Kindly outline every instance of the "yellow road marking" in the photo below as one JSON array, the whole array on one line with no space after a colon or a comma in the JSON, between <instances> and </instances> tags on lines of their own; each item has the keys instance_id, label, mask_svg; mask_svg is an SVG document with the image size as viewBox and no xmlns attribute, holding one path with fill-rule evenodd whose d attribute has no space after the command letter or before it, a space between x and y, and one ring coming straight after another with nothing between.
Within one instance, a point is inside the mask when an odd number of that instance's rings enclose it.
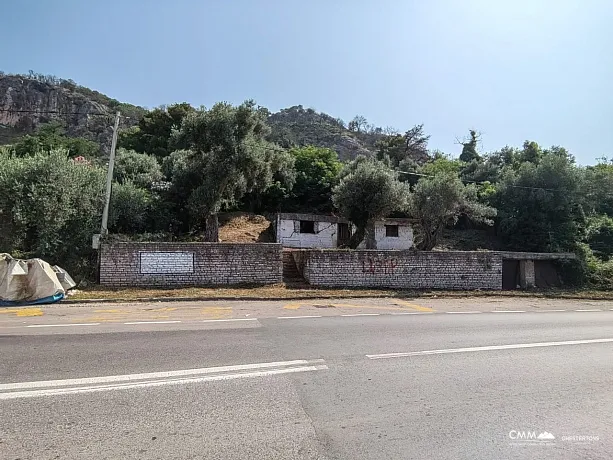
<instances>
[{"instance_id":1,"label":"yellow road marking","mask_svg":"<svg viewBox=\"0 0 613 460\"><path fill-rule=\"evenodd\" d=\"M303 302L301 303L291 303L284 305L284 309L296 310L303 306L321 307L325 307L330 306L337 308L348 308L367 309L382 310L393 311L397 311L406 310L405 308L397 307L376 306L368 305L361 305L338 303L321 303ZM419 308L425 308L424 306Z\"/></svg>"},{"instance_id":2,"label":"yellow road marking","mask_svg":"<svg viewBox=\"0 0 613 460\"><path fill-rule=\"evenodd\" d=\"M227 318L232 316L232 307L220 307L215 306L211 307L203 307L200 314L208 316L213 319L218 319Z\"/></svg>"},{"instance_id":3,"label":"yellow road marking","mask_svg":"<svg viewBox=\"0 0 613 460\"><path fill-rule=\"evenodd\" d=\"M397 307L374 306L357 305L349 304L328 304L335 307L340 308L352 308L367 309L384 310L388 310L395 311L404 310L403 308Z\"/></svg>"},{"instance_id":4,"label":"yellow road marking","mask_svg":"<svg viewBox=\"0 0 613 460\"><path fill-rule=\"evenodd\" d=\"M41 308L11 308L7 309L0 309L0 313L8 314L13 313L19 317L26 317L43 316L43 312Z\"/></svg>"},{"instance_id":5,"label":"yellow road marking","mask_svg":"<svg viewBox=\"0 0 613 460\"><path fill-rule=\"evenodd\" d=\"M418 311L427 312L431 312L435 311L434 309L429 307L425 307L398 299L394 299L393 302L397 305L405 306Z\"/></svg>"}]
</instances>

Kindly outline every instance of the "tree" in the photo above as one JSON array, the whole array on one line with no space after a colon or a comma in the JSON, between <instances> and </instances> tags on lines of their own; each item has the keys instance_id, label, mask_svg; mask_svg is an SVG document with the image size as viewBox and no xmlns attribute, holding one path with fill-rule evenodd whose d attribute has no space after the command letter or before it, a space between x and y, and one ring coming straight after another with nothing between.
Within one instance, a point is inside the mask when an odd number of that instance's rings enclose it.
<instances>
[{"instance_id":1,"label":"tree","mask_svg":"<svg viewBox=\"0 0 613 460\"><path fill-rule=\"evenodd\" d=\"M153 156L121 148L117 152L116 161L114 169L114 178L118 183L122 184L129 181L139 188L150 189L153 183L160 181L163 176L159 163Z\"/></svg>"},{"instance_id":2,"label":"tree","mask_svg":"<svg viewBox=\"0 0 613 460\"><path fill-rule=\"evenodd\" d=\"M295 158L288 150L281 149L277 146L272 146L266 150L267 157L264 163L269 166L261 171L261 178L255 181L262 184L269 182L269 178L272 178L269 185L265 187L257 187L251 192L246 194L243 200L243 209L247 209L251 212L266 211L271 212L279 212L284 204L290 199L292 190L296 181Z\"/></svg>"},{"instance_id":3,"label":"tree","mask_svg":"<svg viewBox=\"0 0 613 460\"><path fill-rule=\"evenodd\" d=\"M154 156L160 160L169 155L173 150L170 145L172 131L180 127L183 119L189 114L193 113L196 110L189 104L184 102L165 107L163 106L150 111L142 117L137 126L125 130L120 133L118 144L121 147L141 153L146 153Z\"/></svg>"},{"instance_id":4,"label":"tree","mask_svg":"<svg viewBox=\"0 0 613 460\"><path fill-rule=\"evenodd\" d=\"M130 180L126 180L123 182L114 184L112 190L112 194L108 225L113 233L138 233L147 230L147 222L152 198L150 192L138 186Z\"/></svg>"},{"instance_id":5,"label":"tree","mask_svg":"<svg viewBox=\"0 0 613 460\"><path fill-rule=\"evenodd\" d=\"M368 123L367 119L363 116L359 115L356 115L348 124L348 130L360 133L364 131L365 131L366 127L367 127Z\"/></svg>"},{"instance_id":6,"label":"tree","mask_svg":"<svg viewBox=\"0 0 613 460\"><path fill-rule=\"evenodd\" d=\"M456 224L460 216L464 215L473 221L493 225L493 218L496 214L496 210L479 202L477 198L477 188L471 185L465 186L456 175L448 172L429 177L424 177L419 180L412 193L409 205L410 213L416 219L420 236L417 246L419 250L432 250L436 245L444 227Z\"/></svg>"},{"instance_id":7,"label":"tree","mask_svg":"<svg viewBox=\"0 0 613 460\"><path fill-rule=\"evenodd\" d=\"M294 148L289 151L294 159L295 177L295 182L288 205L295 209L306 210L314 212L328 212L332 210L332 188L336 185L342 165L338 159L338 154L331 149L310 146L299 148Z\"/></svg>"},{"instance_id":8,"label":"tree","mask_svg":"<svg viewBox=\"0 0 613 460\"><path fill-rule=\"evenodd\" d=\"M100 157L100 147L96 142L83 138L73 138L66 135L64 122L56 121L51 122L40 125L34 135L26 135L19 139L12 146L13 150L17 156L26 156L33 155L37 152L42 151L48 152L54 149L61 149L66 151L67 155L73 158L81 156L90 159Z\"/></svg>"},{"instance_id":9,"label":"tree","mask_svg":"<svg viewBox=\"0 0 613 460\"><path fill-rule=\"evenodd\" d=\"M536 164L539 163L543 156L543 152L540 146L535 142L526 140L523 145L523 149L519 152L519 159L520 163L527 162Z\"/></svg>"},{"instance_id":10,"label":"tree","mask_svg":"<svg viewBox=\"0 0 613 460\"><path fill-rule=\"evenodd\" d=\"M586 241L596 256L605 261L608 261L613 255L613 218L602 215L600 216L595 216L589 219L586 232Z\"/></svg>"},{"instance_id":11,"label":"tree","mask_svg":"<svg viewBox=\"0 0 613 460\"><path fill-rule=\"evenodd\" d=\"M479 139L478 133L474 130L470 130L470 138L464 142L460 142L463 147L459 159L465 163L469 163L475 160L479 160L481 158L477 152L477 146Z\"/></svg>"},{"instance_id":12,"label":"tree","mask_svg":"<svg viewBox=\"0 0 613 460\"><path fill-rule=\"evenodd\" d=\"M53 150L49 152L41 152L25 157L6 155L0 158L0 247L25 257L41 257L68 270L75 279L82 279L91 275L92 261L91 236L100 230L100 219L103 205L105 173L102 168L72 161L65 150Z\"/></svg>"},{"instance_id":13,"label":"tree","mask_svg":"<svg viewBox=\"0 0 613 460\"><path fill-rule=\"evenodd\" d=\"M222 208L238 201L247 193L256 190L265 190L273 183L271 162L274 157L271 153L279 149L264 140L269 131L264 115L259 111L253 101L247 101L236 108L225 102L216 104L209 110L204 108L187 114L180 127L173 136L173 146L187 150L180 161L175 162L172 187L180 201L185 207L191 219L191 225L196 228L205 228L205 237L207 241L218 241L218 213Z\"/></svg>"},{"instance_id":14,"label":"tree","mask_svg":"<svg viewBox=\"0 0 613 460\"><path fill-rule=\"evenodd\" d=\"M596 214L605 214L613 218L613 162L608 161L606 158L601 158L595 166L590 166L585 169L582 191L583 199L583 205L586 212Z\"/></svg>"},{"instance_id":15,"label":"tree","mask_svg":"<svg viewBox=\"0 0 613 460\"><path fill-rule=\"evenodd\" d=\"M429 158L427 146L430 136L425 134L423 130L423 124L415 126L404 133L404 135L398 134L388 136L382 139L377 145L378 149L376 157L380 160L389 159L394 167L398 167L400 163L407 159L418 162L424 162Z\"/></svg>"},{"instance_id":16,"label":"tree","mask_svg":"<svg viewBox=\"0 0 613 460\"><path fill-rule=\"evenodd\" d=\"M353 223L356 228L348 243L349 248L356 249L366 236L366 248L372 248L374 241L374 225L375 221L383 218L395 211L400 211L404 209L409 195L409 189L407 185L399 181L396 173L380 161L359 157L348 165L343 172L339 183L333 190L332 201L342 215Z\"/></svg>"},{"instance_id":17,"label":"tree","mask_svg":"<svg viewBox=\"0 0 613 460\"><path fill-rule=\"evenodd\" d=\"M499 212L499 231L509 249L523 251L541 251L550 252L574 250L578 241L582 238L578 223L582 220L580 187L581 179L580 171L572 163L570 158L551 153L543 155L538 164L531 162L523 162L516 171L508 168L497 187L498 191L495 202Z\"/></svg>"}]
</instances>

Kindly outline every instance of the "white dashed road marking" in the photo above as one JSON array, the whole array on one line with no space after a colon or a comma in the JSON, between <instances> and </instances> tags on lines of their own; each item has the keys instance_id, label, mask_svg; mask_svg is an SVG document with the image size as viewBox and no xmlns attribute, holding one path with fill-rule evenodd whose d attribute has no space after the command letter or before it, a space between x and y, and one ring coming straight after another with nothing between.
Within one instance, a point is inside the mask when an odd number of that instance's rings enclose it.
<instances>
[{"instance_id":1,"label":"white dashed road marking","mask_svg":"<svg viewBox=\"0 0 613 460\"><path fill-rule=\"evenodd\" d=\"M122 324L129 325L138 325L145 324L143 325L150 324L164 324L181 323L181 321L179 320L170 320L166 321L144 321L126 322Z\"/></svg>"},{"instance_id":2,"label":"white dashed road marking","mask_svg":"<svg viewBox=\"0 0 613 460\"><path fill-rule=\"evenodd\" d=\"M79 326L96 326L101 324L99 323L72 323L68 324L45 324L29 325L25 327L31 328L35 328L54 327L58 327Z\"/></svg>"},{"instance_id":3,"label":"white dashed road marking","mask_svg":"<svg viewBox=\"0 0 613 460\"><path fill-rule=\"evenodd\" d=\"M480 311L450 311L444 313L451 314L474 314L483 313Z\"/></svg>"},{"instance_id":4,"label":"white dashed road marking","mask_svg":"<svg viewBox=\"0 0 613 460\"><path fill-rule=\"evenodd\" d=\"M295 319L314 318L320 318L323 316L319 315L305 315L303 316L291 316L277 317L277 319Z\"/></svg>"},{"instance_id":5,"label":"white dashed road marking","mask_svg":"<svg viewBox=\"0 0 613 460\"><path fill-rule=\"evenodd\" d=\"M220 322L225 322L244 321L256 321L259 319L255 318L233 318L231 319L220 319L202 320L201 322L207 323Z\"/></svg>"},{"instance_id":6,"label":"white dashed road marking","mask_svg":"<svg viewBox=\"0 0 613 460\"><path fill-rule=\"evenodd\" d=\"M343 314L340 316L345 317L351 317L368 316L380 316L380 314L378 313L360 313L358 314Z\"/></svg>"}]
</instances>

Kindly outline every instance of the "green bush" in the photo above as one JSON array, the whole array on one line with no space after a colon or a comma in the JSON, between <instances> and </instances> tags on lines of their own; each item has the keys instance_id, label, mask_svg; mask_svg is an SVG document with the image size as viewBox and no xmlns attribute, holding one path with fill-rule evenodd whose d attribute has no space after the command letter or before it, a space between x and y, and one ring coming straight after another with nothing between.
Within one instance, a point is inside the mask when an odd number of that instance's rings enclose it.
<instances>
[{"instance_id":1,"label":"green bush","mask_svg":"<svg viewBox=\"0 0 613 460\"><path fill-rule=\"evenodd\" d=\"M0 252L7 252L28 257L40 257L53 264L57 264L68 270L72 277L78 280L93 275L92 261L95 257L91 245L92 234L99 232L100 220L104 195L104 170L95 166L77 163L68 158L66 149L55 149L48 152L40 152L24 157L2 153L0 159Z\"/></svg>"},{"instance_id":2,"label":"green bush","mask_svg":"<svg viewBox=\"0 0 613 460\"><path fill-rule=\"evenodd\" d=\"M117 182L122 183L129 181L133 182L137 187L150 189L152 184L161 180L163 176L160 166L156 158L150 155L120 148L117 153L116 161L114 169L114 178Z\"/></svg>"},{"instance_id":3,"label":"green bush","mask_svg":"<svg viewBox=\"0 0 613 460\"><path fill-rule=\"evenodd\" d=\"M147 190L137 187L132 181L127 181L123 183L114 183L113 185L109 215L108 227L111 232L118 233L136 233L145 231L147 227L151 201L151 193Z\"/></svg>"},{"instance_id":4,"label":"green bush","mask_svg":"<svg viewBox=\"0 0 613 460\"><path fill-rule=\"evenodd\" d=\"M589 219L586 231L586 241L596 256L597 256L604 261L608 261L613 254L613 218L602 215L600 216L596 216Z\"/></svg>"}]
</instances>

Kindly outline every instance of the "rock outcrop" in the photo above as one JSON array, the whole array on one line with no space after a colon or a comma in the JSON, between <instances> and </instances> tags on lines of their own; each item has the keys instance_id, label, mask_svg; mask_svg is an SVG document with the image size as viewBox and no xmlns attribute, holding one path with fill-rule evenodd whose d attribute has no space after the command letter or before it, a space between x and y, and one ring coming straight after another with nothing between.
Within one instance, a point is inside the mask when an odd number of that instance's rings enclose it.
<instances>
[{"instance_id":1,"label":"rock outcrop","mask_svg":"<svg viewBox=\"0 0 613 460\"><path fill-rule=\"evenodd\" d=\"M38 76L31 78L20 75L0 75L0 144L8 143L17 137L32 133L42 124L55 120L63 122L68 135L74 137L82 137L98 142L104 151L109 151L112 132L113 114L122 106L138 109L144 114L144 109L120 103L94 91L79 86L69 80L62 80L51 77ZM121 120L129 125L137 123L138 119Z\"/></svg>"}]
</instances>

